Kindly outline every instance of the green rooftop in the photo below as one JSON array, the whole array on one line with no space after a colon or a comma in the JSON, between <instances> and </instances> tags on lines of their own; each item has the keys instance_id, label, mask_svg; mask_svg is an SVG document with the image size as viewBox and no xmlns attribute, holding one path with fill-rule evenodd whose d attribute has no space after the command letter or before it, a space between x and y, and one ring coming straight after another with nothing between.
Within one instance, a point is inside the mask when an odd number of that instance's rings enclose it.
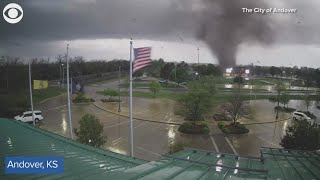
<instances>
[{"instance_id":1,"label":"green rooftop","mask_svg":"<svg viewBox=\"0 0 320 180\"><path fill-rule=\"evenodd\" d=\"M30 125L11 120L0 118L0 179L95 179L119 179L123 180L128 179L180 179L184 180L195 179L284 179L292 180L299 179L320 179L320 153L313 151L304 151L288 150L268 148L261 148L261 157L249 157L211 152L195 149L186 149L172 155L164 156L159 161L146 161L133 158L108 151L84 145L64 137ZM22 175L4 175L4 160L5 156L57 156L64 157L65 166L64 173L49 175L44 174Z\"/></svg>"}]
</instances>

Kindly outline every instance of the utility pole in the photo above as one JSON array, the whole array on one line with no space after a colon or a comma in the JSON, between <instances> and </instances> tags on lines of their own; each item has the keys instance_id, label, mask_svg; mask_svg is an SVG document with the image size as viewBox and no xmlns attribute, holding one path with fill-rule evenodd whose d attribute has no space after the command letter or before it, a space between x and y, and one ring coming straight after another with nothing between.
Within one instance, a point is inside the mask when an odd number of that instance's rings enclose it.
<instances>
[{"instance_id":1,"label":"utility pole","mask_svg":"<svg viewBox=\"0 0 320 180\"><path fill-rule=\"evenodd\" d=\"M73 129L72 124L71 114L71 110L70 95L70 84L69 80L70 82L69 75L69 63L68 54L69 48L69 44L67 44L67 52L66 56L67 66L67 97L68 107L69 123L70 129L71 139L73 139L73 131L72 133Z\"/></svg>"},{"instance_id":2,"label":"utility pole","mask_svg":"<svg viewBox=\"0 0 320 180\"><path fill-rule=\"evenodd\" d=\"M35 126L34 111L33 106L33 102L32 87L32 83L31 68L31 58L29 61L29 84L30 96L30 100L32 115L32 121L34 126Z\"/></svg>"},{"instance_id":3,"label":"utility pole","mask_svg":"<svg viewBox=\"0 0 320 180\"><path fill-rule=\"evenodd\" d=\"M198 48L197 47L198 55L198 66L199 64L199 53L200 49Z\"/></svg>"},{"instance_id":4,"label":"utility pole","mask_svg":"<svg viewBox=\"0 0 320 180\"><path fill-rule=\"evenodd\" d=\"M119 92L118 97L118 102L119 100L118 108L118 112L121 112L121 100L120 95L121 91L120 87L121 75L121 66L119 66L118 82L118 94Z\"/></svg>"}]
</instances>

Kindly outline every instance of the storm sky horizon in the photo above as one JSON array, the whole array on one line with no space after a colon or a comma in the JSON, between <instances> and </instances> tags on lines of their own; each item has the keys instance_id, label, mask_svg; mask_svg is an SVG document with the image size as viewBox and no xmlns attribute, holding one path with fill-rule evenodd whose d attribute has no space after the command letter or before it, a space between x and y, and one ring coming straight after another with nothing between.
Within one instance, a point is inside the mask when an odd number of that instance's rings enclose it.
<instances>
[{"instance_id":1,"label":"storm sky horizon","mask_svg":"<svg viewBox=\"0 0 320 180\"><path fill-rule=\"evenodd\" d=\"M197 63L197 48L200 48L200 62L218 64L218 59L228 59L232 56L230 50L235 49L234 56L237 64L251 64L273 66L306 66L316 68L320 67L320 25L314 17L320 17L320 2L316 0L304 2L297 0L284 0L280 1L274 0L245 0L240 3L234 0L226 3L221 0L164 0L160 1L140 0L61 0L57 1L43 0L14 1L4 0L0 2L2 10L6 4L13 2L20 4L24 11L24 17L20 23L12 25L0 19L0 56L45 57L53 58L65 53L67 43L70 44L70 56L82 56L86 59L102 59L106 60L121 59L129 59L129 38L134 38L134 47L152 46L152 59L162 58L166 61L183 61L191 63ZM242 13L242 8L256 8L296 8L298 13L285 14L279 13L272 13L263 15L258 13L252 14ZM221 51L226 52L221 57ZM203 33L204 26L207 32ZM201 30L202 36L198 37ZM234 17L240 17L237 21ZM210 41L206 40L210 36Z\"/></svg>"}]
</instances>

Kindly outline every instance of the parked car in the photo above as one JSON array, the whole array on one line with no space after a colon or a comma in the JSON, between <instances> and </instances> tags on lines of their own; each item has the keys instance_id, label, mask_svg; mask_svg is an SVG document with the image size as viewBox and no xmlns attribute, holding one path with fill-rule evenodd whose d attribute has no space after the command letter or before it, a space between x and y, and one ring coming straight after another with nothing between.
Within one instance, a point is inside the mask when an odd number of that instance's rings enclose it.
<instances>
[{"instance_id":1,"label":"parked car","mask_svg":"<svg viewBox=\"0 0 320 180\"><path fill-rule=\"evenodd\" d=\"M168 83L168 80L159 80L159 83Z\"/></svg>"},{"instance_id":2,"label":"parked car","mask_svg":"<svg viewBox=\"0 0 320 180\"><path fill-rule=\"evenodd\" d=\"M308 117L306 114L301 112L296 111L294 112L293 113L293 117L291 117L295 120L305 120L311 123L315 122L311 119L313 118Z\"/></svg>"},{"instance_id":3,"label":"parked car","mask_svg":"<svg viewBox=\"0 0 320 180\"><path fill-rule=\"evenodd\" d=\"M32 111L25 111L27 112L23 112L22 115L18 115L14 117L14 119L19 121L26 122L33 122L32 115ZM33 111L34 117L35 122L37 123L43 120L42 112L40 111Z\"/></svg>"}]
</instances>

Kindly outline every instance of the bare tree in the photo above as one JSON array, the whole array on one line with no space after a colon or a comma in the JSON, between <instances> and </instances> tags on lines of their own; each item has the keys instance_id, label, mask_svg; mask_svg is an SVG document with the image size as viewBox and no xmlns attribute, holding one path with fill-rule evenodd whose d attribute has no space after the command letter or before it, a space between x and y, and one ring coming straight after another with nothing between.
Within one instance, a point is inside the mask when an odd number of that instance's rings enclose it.
<instances>
[{"instance_id":1,"label":"bare tree","mask_svg":"<svg viewBox=\"0 0 320 180\"><path fill-rule=\"evenodd\" d=\"M308 91L305 95L304 103L305 103L307 110L308 111L311 104L311 97L309 92Z\"/></svg>"},{"instance_id":2,"label":"bare tree","mask_svg":"<svg viewBox=\"0 0 320 180\"><path fill-rule=\"evenodd\" d=\"M277 110L276 119L278 119L279 115L279 111L280 101L281 93L286 90L285 86L283 85L282 80L280 82L279 80L275 87L275 91L277 92Z\"/></svg>"},{"instance_id":3,"label":"bare tree","mask_svg":"<svg viewBox=\"0 0 320 180\"><path fill-rule=\"evenodd\" d=\"M233 121L233 125L235 126L238 120L249 115L249 108L248 101L246 101L244 97L239 94L241 93L235 93L229 100L222 108L223 108L227 116Z\"/></svg>"}]
</instances>

